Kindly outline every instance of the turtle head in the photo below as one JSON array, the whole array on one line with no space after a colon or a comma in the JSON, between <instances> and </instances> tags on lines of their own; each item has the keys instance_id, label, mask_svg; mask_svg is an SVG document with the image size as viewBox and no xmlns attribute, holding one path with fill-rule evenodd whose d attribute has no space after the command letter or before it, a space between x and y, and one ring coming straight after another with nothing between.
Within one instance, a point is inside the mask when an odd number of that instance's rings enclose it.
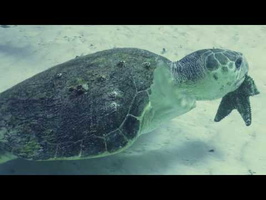
<instances>
[{"instance_id":1,"label":"turtle head","mask_svg":"<svg viewBox=\"0 0 266 200\"><path fill-rule=\"evenodd\" d=\"M208 53L201 56L204 60L204 65L206 69L206 78L202 81L206 81L206 90L209 90L210 97L206 94L206 98L214 99L221 98L226 95L226 94L235 90L239 87L244 80L249 68L246 58L244 57L242 53L237 52L229 50L213 49Z\"/></svg>"},{"instance_id":2,"label":"turtle head","mask_svg":"<svg viewBox=\"0 0 266 200\"><path fill-rule=\"evenodd\" d=\"M249 68L247 61L243 54L238 52L229 50L221 49L206 49L197 51L189 55L178 61L176 65L180 72L187 70L185 73L186 79L186 84L183 84L190 93L194 95L197 100L209 100L221 98L226 95L226 94L235 90L239 87L244 80Z\"/></svg>"}]
</instances>

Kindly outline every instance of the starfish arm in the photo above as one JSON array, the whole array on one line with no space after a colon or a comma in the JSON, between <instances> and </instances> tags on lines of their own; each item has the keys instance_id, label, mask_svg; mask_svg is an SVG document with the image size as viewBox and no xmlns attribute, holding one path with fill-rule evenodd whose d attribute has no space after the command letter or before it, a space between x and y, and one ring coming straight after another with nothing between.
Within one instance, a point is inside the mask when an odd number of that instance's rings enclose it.
<instances>
[{"instance_id":1,"label":"starfish arm","mask_svg":"<svg viewBox=\"0 0 266 200\"><path fill-rule=\"evenodd\" d=\"M238 112L239 112L243 119L247 127L248 126L251 124L251 110L249 96L245 96L241 95L242 96L237 96L236 103L236 108Z\"/></svg>"},{"instance_id":2,"label":"starfish arm","mask_svg":"<svg viewBox=\"0 0 266 200\"><path fill-rule=\"evenodd\" d=\"M246 77L244 81L240 87L239 88L239 89L243 94L247 96L251 96L258 95L260 93L257 88L254 81L250 76L246 75Z\"/></svg>"},{"instance_id":3,"label":"starfish arm","mask_svg":"<svg viewBox=\"0 0 266 200\"><path fill-rule=\"evenodd\" d=\"M235 96L231 93L228 94L222 98L222 100L220 104L214 120L215 122L219 122L220 121L224 118L230 114L235 107L234 103L233 99L234 100L233 96Z\"/></svg>"}]
</instances>

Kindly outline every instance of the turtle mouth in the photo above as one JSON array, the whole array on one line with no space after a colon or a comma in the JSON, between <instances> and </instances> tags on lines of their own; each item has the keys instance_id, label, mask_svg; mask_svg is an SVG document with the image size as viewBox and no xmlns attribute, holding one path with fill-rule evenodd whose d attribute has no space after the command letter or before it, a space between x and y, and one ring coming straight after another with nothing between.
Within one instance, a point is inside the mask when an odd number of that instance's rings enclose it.
<instances>
[{"instance_id":1,"label":"turtle mouth","mask_svg":"<svg viewBox=\"0 0 266 200\"><path fill-rule=\"evenodd\" d=\"M243 83L243 82L245 79L247 75L247 73L245 73L243 77L242 77L238 80L236 81L235 85L238 86Z\"/></svg>"}]
</instances>

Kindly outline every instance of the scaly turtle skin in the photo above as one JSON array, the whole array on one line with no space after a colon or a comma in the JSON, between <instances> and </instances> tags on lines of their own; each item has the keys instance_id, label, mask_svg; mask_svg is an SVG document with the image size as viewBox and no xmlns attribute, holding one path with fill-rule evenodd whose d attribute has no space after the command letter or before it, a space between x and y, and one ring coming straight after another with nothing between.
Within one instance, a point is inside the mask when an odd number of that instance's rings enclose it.
<instances>
[{"instance_id":1,"label":"scaly turtle skin","mask_svg":"<svg viewBox=\"0 0 266 200\"><path fill-rule=\"evenodd\" d=\"M142 134L153 130L163 123L194 108L196 100L208 100L220 98L237 89L244 80L248 70L247 62L241 53L228 50L216 49L208 49L197 51L176 62L171 61L161 56L145 50L130 48L119 48L99 52L74 59L51 68L20 83L0 94L0 155L0 163L17 157L32 160L81 159L105 156L120 152L128 147Z\"/></svg>"}]
</instances>

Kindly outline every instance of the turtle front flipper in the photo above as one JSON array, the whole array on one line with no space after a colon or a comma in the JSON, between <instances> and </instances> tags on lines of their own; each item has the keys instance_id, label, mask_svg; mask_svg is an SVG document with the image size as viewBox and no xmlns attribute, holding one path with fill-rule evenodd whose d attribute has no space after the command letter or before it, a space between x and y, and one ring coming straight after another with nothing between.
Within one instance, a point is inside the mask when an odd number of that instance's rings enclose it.
<instances>
[{"instance_id":1,"label":"turtle front flipper","mask_svg":"<svg viewBox=\"0 0 266 200\"><path fill-rule=\"evenodd\" d=\"M214 120L216 122L218 122L230 114L233 109L238 109L236 110L240 113L247 127L251 124L251 110L249 97L252 96L259 94L259 92L255 84L253 79L247 75L246 76L244 81L238 89L234 91L229 93L223 97Z\"/></svg>"}]
</instances>

